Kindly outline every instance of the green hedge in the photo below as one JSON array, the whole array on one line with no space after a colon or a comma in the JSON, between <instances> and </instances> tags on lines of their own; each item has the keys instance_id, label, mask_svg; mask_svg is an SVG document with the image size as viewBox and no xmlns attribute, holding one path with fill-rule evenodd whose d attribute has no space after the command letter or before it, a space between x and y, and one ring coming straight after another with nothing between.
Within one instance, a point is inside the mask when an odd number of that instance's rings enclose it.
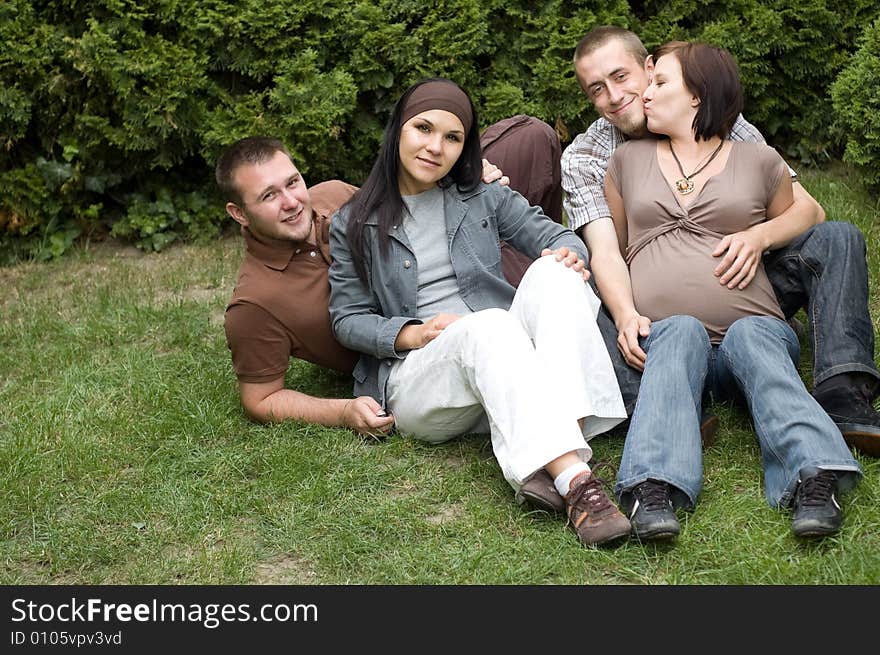
<instances>
[{"instance_id":1,"label":"green hedge","mask_svg":"<svg viewBox=\"0 0 880 655\"><path fill-rule=\"evenodd\" d=\"M531 113L557 126L561 134L574 136L595 118L574 79L570 58L576 41L596 24L615 23L640 32L649 48L671 38L701 38L730 48L739 60L747 89L747 116L794 159L813 160L843 152L843 133L832 131L829 86L850 61L859 35L880 10L867 0L772 0L633 2L598 0L529 2L490 0L415 2L411 0L281 2L274 0L105 0L101 2L8 0L0 7L0 260L61 254L79 236L114 234L156 251L177 239L211 238L227 223L211 183L211 167L220 149L237 138L257 133L278 135L288 143L309 181L339 177L358 184L369 168L392 103L409 84L428 75L450 76L470 91L481 110L482 126L517 112ZM878 160L876 149L862 149L868 159Z\"/></svg>"},{"instance_id":2,"label":"green hedge","mask_svg":"<svg viewBox=\"0 0 880 655\"><path fill-rule=\"evenodd\" d=\"M831 89L837 123L841 128L846 145L844 160L854 164L860 168L869 184L880 191L880 18L868 26L860 42L860 47L847 66L838 77Z\"/></svg>"}]
</instances>

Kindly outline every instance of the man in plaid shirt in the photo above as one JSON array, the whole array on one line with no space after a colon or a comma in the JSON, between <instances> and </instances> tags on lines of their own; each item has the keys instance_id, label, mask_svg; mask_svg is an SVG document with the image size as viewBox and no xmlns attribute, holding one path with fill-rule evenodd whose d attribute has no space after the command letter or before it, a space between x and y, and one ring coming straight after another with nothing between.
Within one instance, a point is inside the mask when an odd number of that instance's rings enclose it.
<instances>
[{"instance_id":1,"label":"man in plaid shirt","mask_svg":"<svg viewBox=\"0 0 880 655\"><path fill-rule=\"evenodd\" d=\"M844 222L826 222L823 209L797 181L796 173L791 169L795 201L780 217L809 221L815 226L781 249L769 252L756 233L747 231L726 237L719 245L717 275L721 284L742 289L753 279L760 258L788 319L804 306L810 322L814 362L814 397L837 424L848 444L871 456L880 456L880 416L873 406L880 379L874 360L874 335L869 309L864 237L854 225ZM566 195L563 204L571 227L585 240L594 261L619 245L604 194L605 172L613 150L625 140L649 137L641 99L653 72L653 64L638 36L622 28L606 26L591 31L577 46L573 62L579 83L601 117L565 149L562 158L562 185ZM638 338L648 335L616 325L605 315L606 339L630 413L641 375L616 355L620 338L639 351ZM761 133L740 115L729 136L733 140L764 142Z\"/></svg>"}]
</instances>

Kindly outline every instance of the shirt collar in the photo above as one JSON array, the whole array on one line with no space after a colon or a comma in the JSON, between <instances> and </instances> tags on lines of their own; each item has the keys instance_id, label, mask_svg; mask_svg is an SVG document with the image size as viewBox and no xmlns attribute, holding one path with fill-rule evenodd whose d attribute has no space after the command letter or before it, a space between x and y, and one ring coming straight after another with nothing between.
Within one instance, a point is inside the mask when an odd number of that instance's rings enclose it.
<instances>
[{"instance_id":1,"label":"shirt collar","mask_svg":"<svg viewBox=\"0 0 880 655\"><path fill-rule=\"evenodd\" d=\"M274 270L281 271L286 269L294 255L304 249L314 250L316 247L304 241L294 241L279 243L269 243L259 240L247 227L241 226L241 233L246 243L247 252L262 264ZM313 217L316 237L320 240L322 236L322 218L315 213Z\"/></svg>"}]
</instances>

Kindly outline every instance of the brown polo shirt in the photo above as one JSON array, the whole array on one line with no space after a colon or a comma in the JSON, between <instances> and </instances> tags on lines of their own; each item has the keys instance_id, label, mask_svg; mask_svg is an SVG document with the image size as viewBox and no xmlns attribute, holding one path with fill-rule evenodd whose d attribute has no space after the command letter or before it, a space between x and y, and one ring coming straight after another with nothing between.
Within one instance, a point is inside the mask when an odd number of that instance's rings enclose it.
<instances>
[{"instance_id":1,"label":"brown polo shirt","mask_svg":"<svg viewBox=\"0 0 880 655\"><path fill-rule=\"evenodd\" d=\"M240 382L269 382L285 375L289 365L289 358L294 357L350 374L359 355L342 347L333 337L328 310L330 290L328 272L330 263L329 242L329 225L332 214L353 195L357 188L340 181L334 180L315 185L309 189L316 225L317 247L304 242L292 242L281 245L270 245L256 239L247 228L241 228L246 244L246 256L239 269L238 280L225 313L225 332L236 376Z\"/></svg>"}]
</instances>

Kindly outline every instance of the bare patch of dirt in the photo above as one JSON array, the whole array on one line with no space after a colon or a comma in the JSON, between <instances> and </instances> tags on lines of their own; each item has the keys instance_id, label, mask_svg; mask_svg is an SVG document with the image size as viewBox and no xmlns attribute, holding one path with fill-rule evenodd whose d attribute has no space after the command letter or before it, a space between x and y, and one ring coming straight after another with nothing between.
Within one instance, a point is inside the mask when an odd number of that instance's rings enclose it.
<instances>
[{"instance_id":1,"label":"bare patch of dirt","mask_svg":"<svg viewBox=\"0 0 880 655\"><path fill-rule=\"evenodd\" d=\"M469 464L468 458L460 454L450 454L443 459L444 463L450 468L454 470L460 470L466 468Z\"/></svg>"},{"instance_id":2,"label":"bare patch of dirt","mask_svg":"<svg viewBox=\"0 0 880 655\"><path fill-rule=\"evenodd\" d=\"M452 522L460 518L464 515L464 509L459 505L449 505L441 509L438 513L427 518L426 521L433 525L440 525Z\"/></svg>"},{"instance_id":3,"label":"bare patch of dirt","mask_svg":"<svg viewBox=\"0 0 880 655\"><path fill-rule=\"evenodd\" d=\"M209 301L214 299L223 291L215 288L206 288L192 288L184 290L182 294L183 298L187 300L202 301Z\"/></svg>"},{"instance_id":4,"label":"bare patch of dirt","mask_svg":"<svg viewBox=\"0 0 880 655\"><path fill-rule=\"evenodd\" d=\"M225 306L224 308L218 309L212 312L210 316L209 322L211 326L216 327L222 328L225 323Z\"/></svg>"},{"instance_id":5,"label":"bare patch of dirt","mask_svg":"<svg viewBox=\"0 0 880 655\"><path fill-rule=\"evenodd\" d=\"M415 492L417 488L415 484L410 480L407 479L396 482L392 485L389 486L388 495L393 498L403 498L408 496Z\"/></svg>"},{"instance_id":6,"label":"bare patch of dirt","mask_svg":"<svg viewBox=\"0 0 880 655\"><path fill-rule=\"evenodd\" d=\"M199 302L212 301L227 293L224 289L201 287L191 287L181 291L167 290L161 290L156 295L156 302L163 303L179 299Z\"/></svg>"},{"instance_id":7,"label":"bare patch of dirt","mask_svg":"<svg viewBox=\"0 0 880 655\"><path fill-rule=\"evenodd\" d=\"M253 584L276 585L318 584L318 577L313 565L304 558L291 554L284 554L265 561L257 565L253 580Z\"/></svg>"},{"instance_id":8,"label":"bare patch of dirt","mask_svg":"<svg viewBox=\"0 0 880 655\"><path fill-rule=\"evenodd\" d=\"M87 249L91 251L96 257L116 257L130 259L138 259L144 257L146 253L132 244L112 238L109 238L101 241L89 243Z\"/></svg>"}]
</instances>

